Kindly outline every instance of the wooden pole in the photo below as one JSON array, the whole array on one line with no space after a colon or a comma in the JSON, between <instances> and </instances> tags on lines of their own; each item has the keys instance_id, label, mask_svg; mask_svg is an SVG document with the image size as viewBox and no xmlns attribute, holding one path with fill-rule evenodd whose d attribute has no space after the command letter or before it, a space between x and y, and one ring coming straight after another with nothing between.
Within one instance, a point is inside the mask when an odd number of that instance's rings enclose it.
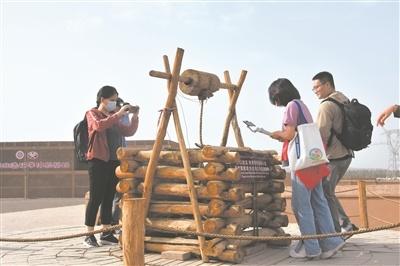
<instances>
[{"instance_id":1,"label":"wooden pole","mask_svg":"<svg viewBox=\"0 0 400 266\"><path fill-rule=\"evenodd\" d=\"M239 94L240 94L241 87L242 87L248 71L242 70L240 78L236 89L233 93L233 95L230 102L228 114L226 118L225 124L224 126L223 137L221 142L221 146L226 146L229 132L229 127L232 119L235 113L235 108Z\"/></svg>"},{"instance_id":2,"label":"wooden pole","mask_svg":"<svg viewBox=\"0 0 400 266\"><path fill-rule=\"evenodd\" d=\"M200 213L197 195L193 180L193 177L191 169L191 164L189 159L189 155L185 144L184 137L182 131L178 112L176 108L176 102L174 98L174 104L173 115L175 127L176 132L180 148L183 163L186 174L186 181L188 186L190 199L193 210L193 213L196 225L197 231L203 233L203 226ZM205 249L205 237L198 236L199 243L200 247L200 251L203 262L208 262L209 260L204 251ZM167 56L163 56L166 73L170 73L170 68L168 58ZM170 81L168 81L168 87L170 88Z\"/></svg>"},{"instance_id":3,"label":"wooden pole","mask_svg":"<svg viewBox=\"0 0 400 266\"><path fill-rule=\"evenodd\" d=\"M126 198L123 200L122 215L122 233L123 258L124 266L144 266L144 234L145 230L144 225L144 207L145 199L141 198Z\"/></svg>"},{"instance_id":4,"label":"wooden pole","mask_svg":"<svg viewBox=\"0 0 400 266\"><path fill-rule=\"evenodd\" d=\"M162 113L159 125L156 139L153 147L152 152L147 169L144 182L144 189L143 196L145 199L145 213L144 217L147 217L151 198L153 181L160 153L166 133L170 116L171 114L170 109L175 107L175 98L177 93L178 79L181 67L184 51L182 48L178 48L176 53L172 75L170 80L168 93L168 97L166 102L164 111Z\"/></svg>"},{"instance_id":5,"label":"wooden pole","mask_svg":"<svg viewBox=\"0 0 400 266\"><path fill-rule=\"evenodd\" d=\"M236 112L236 108L235 108L233 117L232 118L231 122L232 128L234 132L236 141L238 145L239 148L244 147L244 144L240 129L239 125L238 124ZM229 73L229 71L225 71L224 73L225 83L230 84L232 84L231 79ZM228 90L230 102L233 100L234 92L233 90Z\"/></svg>"},{"instance_id":6,"label":"wooden pole","mask_svg":"<svg viewBox=\"0 0 400 266\"><path fill-rule=\"evenodd\" d=\"M368 222L367 205L366 186L366 182L364 181L357 181L358 185L359 201L359 213L360 217L361 225L363 228L367 228L369 227Z\"/></svg>"}]
</instances>

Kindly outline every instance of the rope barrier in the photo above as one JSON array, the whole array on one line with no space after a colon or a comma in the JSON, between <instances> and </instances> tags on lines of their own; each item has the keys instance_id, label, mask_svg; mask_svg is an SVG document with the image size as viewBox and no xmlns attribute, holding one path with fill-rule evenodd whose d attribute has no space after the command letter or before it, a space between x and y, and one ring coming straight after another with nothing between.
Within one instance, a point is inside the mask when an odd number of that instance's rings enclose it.
<instances>
[{"instance_id":1,"label":"rope barrier","mask_svg":"<svg viewBox=\"0 0 400 266\"><path fill-rule=\"evenodd\" d=\"M368 213L368 217L370 217L378 221L382 222L386 224L392 224L390 222L386 221L372 215L369 215Z\"/></svg>"},{"instance_id":2,"label":"rope barrier","mask_svg":"<svg viewBox=\"0 0 400 266\"><path fill-rule=\"evenodd\" d=\"M36 242L55 241L62 240L92 235L105 232L109 232L122 227L122 225L116 225L114 226L113 226L88 232L61 236L51 237L31 238L6 238L0 237L0 242Z\"/></svg>"},{"instance_id":3,"label":"rope barrier","mask_svg":"<svg viewBox=\"0 0 400 266\"><path fill-rule=\"evenodd\" d=\"M336 194L341 193L353 191L358 190L357 188L355 188L351 189L343 190L335 192ZM293 191L286 189L284 191L289 193L293 193L291 192Z\"/></svg>"},{"instance_id":4,"label":"rope barrier","mask_svg":"<svg viewBox=\"0 0 400 266\"><path fill-rule=\"evenodd\" d=\"M400 205L400 202L393 200L389 199L378 194L371 191L367 188L366 190L368 190L366 191L377 197L390 202L395 203L399 205Z\"/></svg>"},{"instance_id":5,"label":"rope barrier","mask_svg":"<svg viewBox=\"0 0 400 266\"><path fill-rule=\"evenodd\" d=\"M372 228L365 228L355 231L335 233L294 236L252 236L230 235L211 233L202 233L194 231L170 228L171 227L156 226L152 225L147 222L146 227L153 230L167 232L178 233L205 237L229 239L246 240L266 241L283 240L296 240L317 239L341 236L349 236L376 231L385 230L400 227L400 222L395 224L388 222L372 215L367 215L376 220L389 225L380 226ZM68 239L92 235L100 233L109 232L121 228L122 224L88 232L61 236L52 237L30 238L6 238L0 237L0 242L32 242L55 241ZM388 199L367 189L368 192L384 200L396 203L400 205L400 202ZM335 192L338 193L357 190L358 189L349 189L346 190ZM285 211L286 214L294 215L292 212ZM292 191L285 189L285 191L291 193ZM171 111L170 109L165 111Z\"/></svg>"},{"instance_id":6,"label":"rope barrier","mask_svg":"<svg viewBox=\"0 0 400 266\"><path fill-rule=\"evenodd\" d=\"M147 224L146 227L153 230L167 232L177 233L181 233L191 235L215 238L246 240L267 241L290 240L296 240L319 239L331 237L344 236L350 236L369 232L385 230L400 227L400 223L399 223L371 228L365 228L355 231L336 233L320 234L296 236L252 236L230 235L210 233L201 233L199 232L186 230L169 228L170 227L156 226ZM90 232L81 233L69 235L55 237L33 238L0 238L0 242L31 242L54 241L67 239L85 236L93 235L99 233L106 232L121 228L121 225L116 225L110 227Z\"/></svg>"},{"instance_id":7,"label":"rope barrier","mask_svg":"<svg viewBox=\"0 0 400 266\"><path fill-rule=\"evenodd\" d=\"M336 194L341 193L353 191L358 190L357 188L355 188L351 189L343 190L335 192Z\"/></svg>"},{"instance_id":8,"label":"rope barrier","mask_svg":"<svg viewBox=\"0 0 400 266\"><path fill-rule=\"evenodd\" d=\"M356 231L342 232L338 233L316 234L312 235L292 236L252 236L230 235L210 233L203 233L178 229L167 228L162 226L146 225L150 229L168 232L183 233L192 235L199 236L214 238L232 239L241 240L271 241L284 240L296 240L319 239L331 237L348 236L370 232L377 231L386 230L394 228L400 227L400 221L399 223L382 226L371 228L363 228Z\"/></svg>"}]
</instances>

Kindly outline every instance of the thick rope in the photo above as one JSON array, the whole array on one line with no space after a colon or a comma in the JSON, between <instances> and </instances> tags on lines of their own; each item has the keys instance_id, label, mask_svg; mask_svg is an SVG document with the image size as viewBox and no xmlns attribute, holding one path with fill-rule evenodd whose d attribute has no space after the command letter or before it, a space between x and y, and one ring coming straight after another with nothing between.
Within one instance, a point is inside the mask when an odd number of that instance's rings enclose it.
<instances>
[{"instance_id":1,"label":"thick rope","mask_svg":"<svg viewBox=\"0 0 400 266\"><path fill-rule=\"evenodd\" d=\"M34 242L55 241L62 240L92 235L105 232L109 232L122 227L122 225L114 225L116 226L112 226L105 228L88 232L61 236L52 237L32 238L6 238L0 237L0 242Z\"/></svg>"},{"instance_id":2,"label":"thick rope","mask_svg":"<svg viewBox=\"0 0 400 266\"><path fill-rule=\"evenodd\" d=\"M336 194L341 193L353 191L358 190L358 188L352 188L354 189L350 189L338 191L335 192Z\"/></svg>"},{"instance_id":3,"label":"thick rope","mask_svg":"<svg viewBox=\"0 0 400 266\"><path fill-rule=\"evenodd\" d=\"M357 188L352 188L354 189L350 189L338 191L335 192L336 194L341 193L353 191L358 190ZM285 192L292 193L292 191L288 189L285 189Z\"/></svg>"},{"instance_id":4,"label":"thick rope","mask_svg":"<svg viewBox=\"0 0 400 266\"><path fill-rule=\"evenodd\" d=\"M203 112L204 104L204 100L200 100L200 105L201 103L200 110L199 127L199 139L201 147L205 146L203 144L203 134L202 136L203 128Z\"/></svg>"},{"instance_id":5,"label":"thick rope","mask_svg":"<svg viewBox=\"0 0 400 266\"><path fill-rule=\"evenodd\" d=\"M400 227L400 223L395 223L397 224L393 224L371 228L365 228L354 231L344 232L338 233L316 234L312 235L292 236L251 236L231 235L208 233L203 233L192 231L178 229L174 229L166 227L150 225L147 225L147 228L166 232L183 233L197 236L201 236L213 238L233 239L242 240L268 241L285 240L297 240L318 239L341 236L350 236L369 232L385 230Z\"/></svg>"},{"instance_id":6,"label":"thick rope","mask_svg":"<svg viewBox=\"0 0 400 266\"><path fill-rule=\"evenodd\" d=\"M288 240L295 240L318 239L340 236L350 236L369 232L385 230L400 227L400 223L399 223L371 228L365 228L355 231L336 233L320 234L296 236L251 236L231 235L208 233L202 233L198 232L179 229L175 229L167 227L150 225L148 224L145 226L149 229L167 232L180 233L191 235L208 237L215 238L231 239L244 240L267 241ZM62 236L56 237L34 238L0 238L0 242L31 242L54 241L67 239L91 235L104 232L110 231L121 228L121 225L117 225L95 231L76 234Z\"/></svg>"}]
</instances>

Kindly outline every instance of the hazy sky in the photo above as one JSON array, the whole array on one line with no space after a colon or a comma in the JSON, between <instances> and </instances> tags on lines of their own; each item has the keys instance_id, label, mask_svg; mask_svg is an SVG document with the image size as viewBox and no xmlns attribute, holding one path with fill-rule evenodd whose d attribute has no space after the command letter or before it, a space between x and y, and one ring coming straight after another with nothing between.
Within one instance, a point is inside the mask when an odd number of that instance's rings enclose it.
<instances>
[{"instance_id":1,"label":"hazy sky","mask_svg":"<svg viewBox=\"0 0 400 266\"><path fill-rule=\"evenodd\" d=\"M139 131L131 139L155 139L159 112L166 100L166 81L150 77L149 70L163 70L162 55L168 55L172 65L177 46L185 49L182 70L191 68L217 74L223 81L223 71L229 69L233 83L238 80L241 68L247 70L248 74L237 104L238 121L249 120L269 130L280 129L283 109L270 105L265 91L270 83L280 77L289 78L299 90L304 101L316 118L319 101L312 92L311 78L319 71L329 70L334 76L337 89L369 106L373 114L374 124L377 114L390 104L399 103L399 1L332 1L278 1L274 2L228 1L176 2L91 1L1 1L1 106L0 115L1 141L49 141L72 140L72 129L90 107L94 106L97 92L102 85L114 85L124 100L141 106ZM219 145L228 106L227 90L220 90L205 104L203 140L205 144ZM198 134L200 106L196 98L179 93L178 105L184 132L188 137L187 145L193 147L199 140ZM387 145L373 145L367 149L357 153L352 167L387 168L388 158ZM250 133L243 125L241 129L246 145L256 149L275 149L280 151L281 144L263 135ZM386 141L381 128L374 128L373 142L378 144ZM389 118L386 129L399 129L399 119ZM166 139L176 140L172 124ZM232 133L228 144L235 145Z\"/></svg>"}]
</instances>

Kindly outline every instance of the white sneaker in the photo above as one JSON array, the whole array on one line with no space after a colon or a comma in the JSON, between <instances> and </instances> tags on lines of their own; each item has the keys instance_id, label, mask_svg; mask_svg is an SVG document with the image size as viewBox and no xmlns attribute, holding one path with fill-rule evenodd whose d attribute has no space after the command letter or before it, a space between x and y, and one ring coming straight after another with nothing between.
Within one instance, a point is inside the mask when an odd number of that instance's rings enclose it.
<instances>
[{"instance_id":1,"label":"white sneaker","mask_svg":"<svg viewBox=\"0 0 400 266\"><path fill-rule=\"evenodd\" d=\"M353 231L353 227L351 223L347 223L343 228L342 226L342 231L346 232Z\"/></svg>"},{"instance_id":2,"label":"white sneaker","mask_svg":"<svg viewBox=\"0 0 400 266\"><path fill-rule=\"evenodd\" d=\"M295 258L306 258L307 256L305 248L305 246L302 242L298 242L292 246L289 253L290 257Z\"/></svg>"},{"instance_id":3,"label":"white sneaker","mask_svg":"<svg viewBox=\"0 0 400 266\"><path fill-rule=\"evenodd\" d=\"M327 259L335 255L339 250L343 248L346 243L347 242L342 242L342 243L338 245L338 246L333 249L323 252L321 254L320 258L323 259Z\"/></svg>"}]
</instances>

